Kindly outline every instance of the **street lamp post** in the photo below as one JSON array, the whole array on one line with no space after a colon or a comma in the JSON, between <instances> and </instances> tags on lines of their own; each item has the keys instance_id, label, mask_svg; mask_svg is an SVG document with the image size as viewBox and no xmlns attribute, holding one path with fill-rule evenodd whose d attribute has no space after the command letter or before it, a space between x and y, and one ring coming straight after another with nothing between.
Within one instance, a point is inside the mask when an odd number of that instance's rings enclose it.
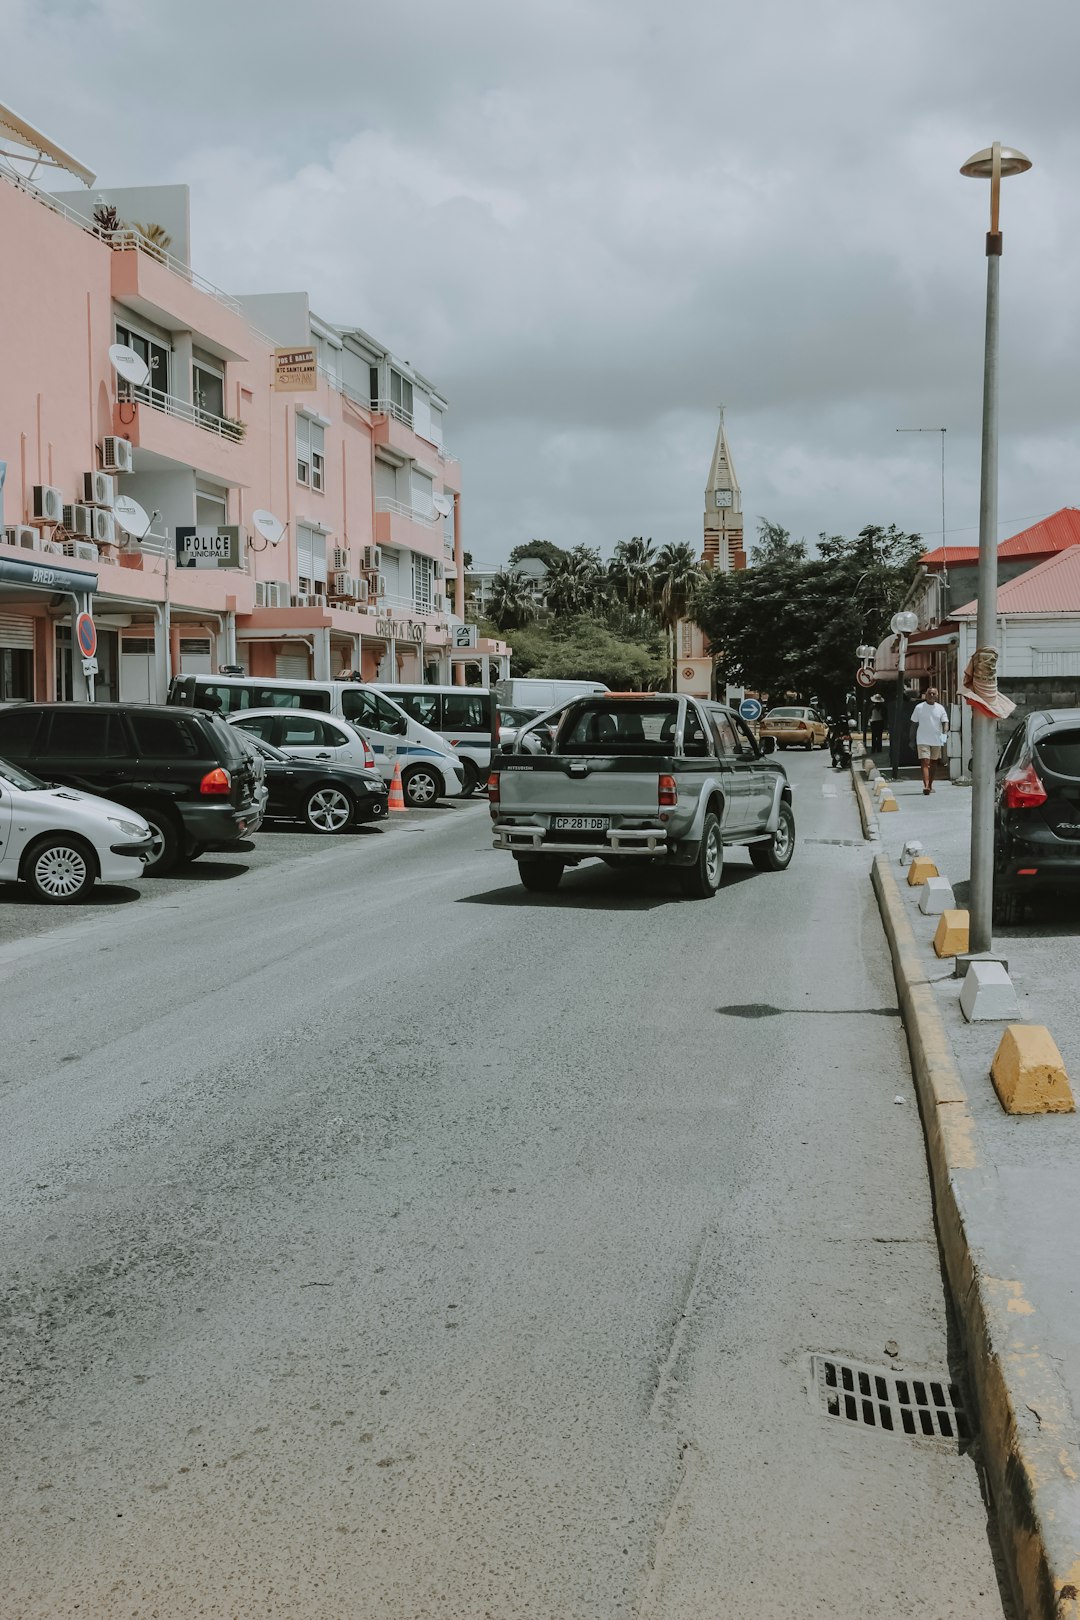
<instances>
[{"instance_id":1,"label":"street lamp post","mask_svg":"<svg viewBox=\"0 0 1080 1620\"><path fill-rule=\"evenodd\" d=\"M894 782L900 779L905 668L908 637L918 628L918 616L912 611L900 611L894 615L889 626L898 639L897 683L893 721L890 730L890 745L891 765Z\"/></svg>"},{"instance_id":2,"label":"street lamp post","mask_svg":"<svg viewBox=\"0 0 1080 1620\"><path fill-rule=\"evenodd\" d=\"M996 646L999 272L1003 238L999 226L1000 184L1002 177L1023 173L1033 165L1023 153L996 143L972 156L960 169L965 176L991 180L990 229L986 238L987 272L981 462L978 590L977 601L977 649ZM972 951L988 951L992 944L994 797L996 722L993 716L972 707L973 737L969 944Z\"/></svg>"}]
</instances>

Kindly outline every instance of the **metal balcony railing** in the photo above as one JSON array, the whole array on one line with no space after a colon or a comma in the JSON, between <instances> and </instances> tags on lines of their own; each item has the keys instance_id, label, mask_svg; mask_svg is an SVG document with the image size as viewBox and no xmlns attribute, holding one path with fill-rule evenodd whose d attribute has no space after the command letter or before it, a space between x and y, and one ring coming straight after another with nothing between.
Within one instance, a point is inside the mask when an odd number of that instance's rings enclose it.
<instances>
[{"instance_id":1,"label":"metal balcony railing","mask_svg":"<svg viewBox=\"0 0 1080 1620\"><path fill-rule=\"evenodd\" d=\"M438 514L426 514L420 510L391 498L377 497L375 505L376 512L388 512L402 516L424 527L435 528L442 522Z\"/></svg>"},{"instance_id":2,"label":"metal balcony railing","mask_svg":"<svg viewBox=\"0 0 1080 1620\"><path fill-rule=\"evenodd\" d=\"M239 442L244 438L245 424L222 417L198 405L149 386L120 381L118 385L118 398L121 402L145 403L155 410L188 422L231 442Z\"/></svg>"}]
</instances>

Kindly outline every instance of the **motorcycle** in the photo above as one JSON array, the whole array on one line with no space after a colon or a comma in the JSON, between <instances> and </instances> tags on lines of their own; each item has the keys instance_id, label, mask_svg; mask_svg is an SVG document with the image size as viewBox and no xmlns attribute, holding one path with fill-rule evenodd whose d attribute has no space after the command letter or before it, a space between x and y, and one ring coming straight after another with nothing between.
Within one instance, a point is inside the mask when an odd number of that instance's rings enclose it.
<instances>
[{"instance_id":1,"label":"motorcycle","mask_svg":"<svg viewBox=\"0 0 1080 1620\"><path fill-rule=\"evenodd\" d=\"M827 741L829 748L832 768L838 770L850 769L852 761L851 721L849 717L843 716L830 722Z\"/></svg>"}]
</instances>

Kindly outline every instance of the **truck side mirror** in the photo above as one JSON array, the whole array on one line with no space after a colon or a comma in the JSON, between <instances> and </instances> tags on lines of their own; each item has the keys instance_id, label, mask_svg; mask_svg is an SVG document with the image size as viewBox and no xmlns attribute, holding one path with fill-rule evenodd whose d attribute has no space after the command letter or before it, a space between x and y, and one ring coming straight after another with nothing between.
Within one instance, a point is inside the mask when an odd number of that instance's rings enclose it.
<instances>
[{"instance_id":1,"label":"truck side mirror","mask_svg":"<svg viewBox=\"0 0 1080 1620\"><path fill-rule=\"evenodd\" d=\"M775 737L767 734L758 739L758 744L760 749L763 754L770 754L775 752L777 745Z\"/></svg>"}]
</instances>

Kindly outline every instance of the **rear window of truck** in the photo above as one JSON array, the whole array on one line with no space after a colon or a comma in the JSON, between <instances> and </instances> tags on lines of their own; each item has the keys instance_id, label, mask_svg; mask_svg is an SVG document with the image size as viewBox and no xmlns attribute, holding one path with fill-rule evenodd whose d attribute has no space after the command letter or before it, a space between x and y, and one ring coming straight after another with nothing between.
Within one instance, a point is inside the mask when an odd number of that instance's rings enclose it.
<instances>
[{"instance_id":1,"label":"rear window of truck","mask_svg":"<svg viewBox=\"0 0 1080 1620\"><path fill-rule=\"evenodd\" d=\"M574 706L560 722L554 752L563 754L614 753L671 753L674 747L679 707L669 699L633 701L622 703L600 699L596 701Z\"/></svg>"}]
</instances>

